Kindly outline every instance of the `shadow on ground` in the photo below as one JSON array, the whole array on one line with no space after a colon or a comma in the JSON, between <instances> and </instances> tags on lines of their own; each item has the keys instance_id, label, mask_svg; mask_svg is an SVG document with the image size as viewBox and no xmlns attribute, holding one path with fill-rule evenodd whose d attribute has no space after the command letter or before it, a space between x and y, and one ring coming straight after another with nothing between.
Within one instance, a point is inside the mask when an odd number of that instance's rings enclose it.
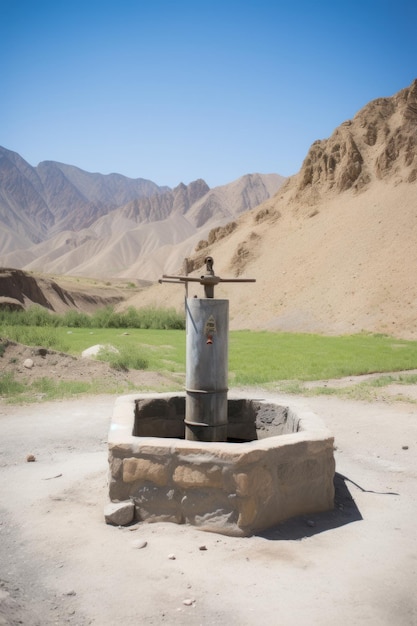
<instances>
[{"instance_id":1,"label":"shadow on ground","mask_svg":"<svg viewBox=\"0 0 417 626\"><path fill-rule=\"evenodd\" d=\"M271 540L298 540L316 535L323 532L340 527L353 522L361 521L363 518L345 482L350 482L363 491L367 491L343 475L336 473L334 478L335 494L335 505L333 509L326 512L300 516L292 518L256 535Z\"/></svg>"}]
</instances>

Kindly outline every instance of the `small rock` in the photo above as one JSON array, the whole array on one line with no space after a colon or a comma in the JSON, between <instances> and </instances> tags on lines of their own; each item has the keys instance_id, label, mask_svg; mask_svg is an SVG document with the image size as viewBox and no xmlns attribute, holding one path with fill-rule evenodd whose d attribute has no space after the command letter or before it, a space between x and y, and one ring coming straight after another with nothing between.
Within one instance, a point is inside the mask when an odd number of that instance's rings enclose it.
<instances>
[{"instance_id":1,"label":"small rock","mask_svg":"<svg viewBox=\"0 0 417 626\"><path fill-rule=\"evenodd\" d=\"M135 508L133 502L129 501L115 503L111 502L107 504L104 510L104 514L106 523L117 526L125 526L133 521L134 516L135 512Z\"/></svg>"},{"instance_id":2,"label":"small rock","mask_svg":"<svg viewBox=\"0 0 417 626\"><path fill-rule=\"evenodd\" d=\"M136 549L141 549L146 547L147 545L147 541L145 540L137 540L132 543L132 547Z\"/></svg>"},{"instance_id":3,"label":"small rock","mask_svg":"<svg viewBox=\"0 0 417 626\"><path fill-rule=\"evenodd\" d=\"M169 560L176 560L176 558L175 554L169 554L168 557Z\"/></svg>"},{"instance_id":4,"label":"small rock","mask_svg":"<svg viewBox=\"0 0 417 626\"><path fill-rule=\"evenodd\" d=\"M183 600L183 604L186 606L192 606L195 602L195 600L190 598L188 598Z\"/></svg>"},{"instance_id":5,"label":"small rock","mask_svg":"<svg viewBox=\"0 0 417 626\"><path fill-rule=\"evenodd\" d=\"M76 594L77 593L73 590L71 590L69 591L64 593L63 595L70 596L75 596Z\"/></svg>"},{"instance_id":6,"label":"small rock","mask_svg":"<svg viewBox=\"0 0 417 626\"><path fill-rule=\"evenodd\" d=\"M312 528L315 527L316 524L315 523L313 520L309 520L306 523L308 524L306 525Z\"/></svg>"},{"instance_id":7,"label":"small rock","mask_svg":"<svg viewBox=\"0 0 417 626\"><path fill-rule=\"evenodd\" d=\"M34 365L34 363L32 359L28 358L24 360L23 366L28 369L32 369Z\"/></svg>"},{"instance_id":8,"label":"small rock","mask_svg":"<svg viewBox=\"0 0 417 626\"><path fill-rule=\"evenodd\" d=\"M36 461L36 457L32 454L28 454L26 458L26 461L29 462L34 462Z\"/></svg>"},{"instance_id":9,"label":"small rock","mask_svg":"<svg viewBox=\"0 0 417 626\"><path fill-rule=\"evenodd\" d=\"M409 446L407 445L405 445L403 446L402 447L403 450L408 450L409 448Z\"/></svg>"},{"instance_id":10,"label":"small rock","mask_svg":"<svg viewBox=\"0 0 417 626\"><path fill-rule=\"evenodd\" d=\"M81 352L81 358L93 358L97 356L101 351L105 351L110 352L115 354L119 354L119 350L111 345L97 344L90 347Z\"/></svg>"},{"instance_id":11,"label":"small rock","mask_svg":"<svg viewBox=\"0 0 417 626\"><path fill-rule=\"evenodd\" d=\"M206 551L207 549L206 545L200 545L199 548L200 551Z\"/></svg>"}]
</instances>

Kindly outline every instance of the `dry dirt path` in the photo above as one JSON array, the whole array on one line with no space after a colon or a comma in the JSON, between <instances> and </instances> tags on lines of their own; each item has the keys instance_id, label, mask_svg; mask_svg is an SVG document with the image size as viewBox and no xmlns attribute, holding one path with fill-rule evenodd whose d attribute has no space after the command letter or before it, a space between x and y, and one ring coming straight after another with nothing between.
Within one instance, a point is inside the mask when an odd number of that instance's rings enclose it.
<instances>
[{"instance_id":1,"label":"dry dirt path","mask_svg":"<svg viewBox=\"0 0 417 626\"><path fill-rule=\"evenodd\" d=\"M283 404L306 404L323 417L336 439L337 494L335 511L289 521L264 534L248 538L230 538L172 524L143 525L134 531L107 526L102 517L107 494L107 432L115 398L108 395L68 401L18 407L0 404L0 624L36 626L59 624L110 626L156 625L301 626L365 625L374 626L410 626L417 623L417 453L417 405L409 403L363 403L323 397L305 399L281 396ZM137 540L147 541L145 549L134 548ZM35 455L37 462L26 462L27 454Z\"/></svg>"}]
</instances>

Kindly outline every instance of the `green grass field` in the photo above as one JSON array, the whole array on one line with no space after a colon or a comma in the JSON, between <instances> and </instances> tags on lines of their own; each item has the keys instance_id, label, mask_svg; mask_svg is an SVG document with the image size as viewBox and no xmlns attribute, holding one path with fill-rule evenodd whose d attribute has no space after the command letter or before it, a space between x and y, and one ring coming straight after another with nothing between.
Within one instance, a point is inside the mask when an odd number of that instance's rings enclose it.
<instances>
[{"instance_id":1,"label":"green grass field","mask_svg":"<svg viewBox=\"0 0 417 626\"><path fill-rule=\"evenodd\" d=\"M400 340L385 336L362 334L347 336L331 337L309 334L280 333L239 331L231 334L229 342L229 371L237 384L262 384L275 381L286 380L312 381L378 372L391 372L417 368L417 342Z\"/></svg>"},{"instance_id":2,"label":"green grass field","mask_svg":"<svg viewBox=\"0 0 417 626\"><path fill-rule=\"evenodd\" d=\"M349 336L332 337L307 334L240 331L229 334L229 386L267 386L286 393L327 393L349 394L350 390L341 391L326 385L308 391L303 383L374 373L384 374L417 368L417 342L401 340L382 335L361 334ZM100 359L108 361L113 368L120 370L144 369L172 375L173 386L179 389L185 377L186 337L184 316L171 309L129 309L122 314L109 307L99 310L91 316L75 311L70 311L64 315L52 314L41 307L35 306L23 312L0 311L0 360L3 356L7 339L30 346L44 347L78 356L87 348L97 344L118 348L116 353L107 348L99 355ZM37 398L54 399L73 396L82 393L118 393L116 389L107 389L102 381L62 381L46 378L35 380L28 386L17 382L3 361L3 373L0 377L0 396L12 401L32 401ZM361 398L375 398L373 383L364 382L354 392ZM415 384L417 378L411 374L396 376L396 381L405 384ZM392 376L381 376L379 386L389 384Z\"/></svg>"},{"instance_id":3,"label":"green grass field","mask_svg":"<svg viewBox=\"0 0 417 626\"><path fill-rule=\"evenodd\" d=\"M309 381L380 372L392 372L404 370L417 369L417 342L401 340L386 336L364 334L335 337L305 334L240 331L231 331L229 339L229 376L231 385L259 385L286 380ZM165 330L143 329L42 327L0 325L0 337L6 338L29 345L40 345L79 356L83 350L95 344L112 345L121 351L121 360L126 359L125 367L180 373L185 372L185 349L186 335L184 330Z\"/></svg>"}]
</instances>

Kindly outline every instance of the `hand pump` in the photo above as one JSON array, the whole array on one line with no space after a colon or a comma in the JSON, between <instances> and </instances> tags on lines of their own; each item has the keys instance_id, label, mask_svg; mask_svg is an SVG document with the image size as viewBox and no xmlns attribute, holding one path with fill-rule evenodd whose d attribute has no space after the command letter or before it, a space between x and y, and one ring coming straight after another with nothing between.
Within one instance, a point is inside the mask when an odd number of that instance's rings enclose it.
<instances>
[{"instance_id":1,"label":"hand pump","mask_svg":"<svg viewBox=\"0 0 417 626\"><path fill-rule=\"evenodd\" d=\"M158 281L185 285L186 291L185 305L186 313L186 394L185 439L197 441L227 441L227 436L228 351L228 300L214 299L214 288L217 284L225 282L256 282L255 279L241 279L237 278L223 279L215 275L213 268L213 257L207 256L205 260L206 273L200 277L180 276L165 275ZM204 286L205 298L188 298L188 286L189 282L197 282Z\"/></svg>"}]
</instances>

